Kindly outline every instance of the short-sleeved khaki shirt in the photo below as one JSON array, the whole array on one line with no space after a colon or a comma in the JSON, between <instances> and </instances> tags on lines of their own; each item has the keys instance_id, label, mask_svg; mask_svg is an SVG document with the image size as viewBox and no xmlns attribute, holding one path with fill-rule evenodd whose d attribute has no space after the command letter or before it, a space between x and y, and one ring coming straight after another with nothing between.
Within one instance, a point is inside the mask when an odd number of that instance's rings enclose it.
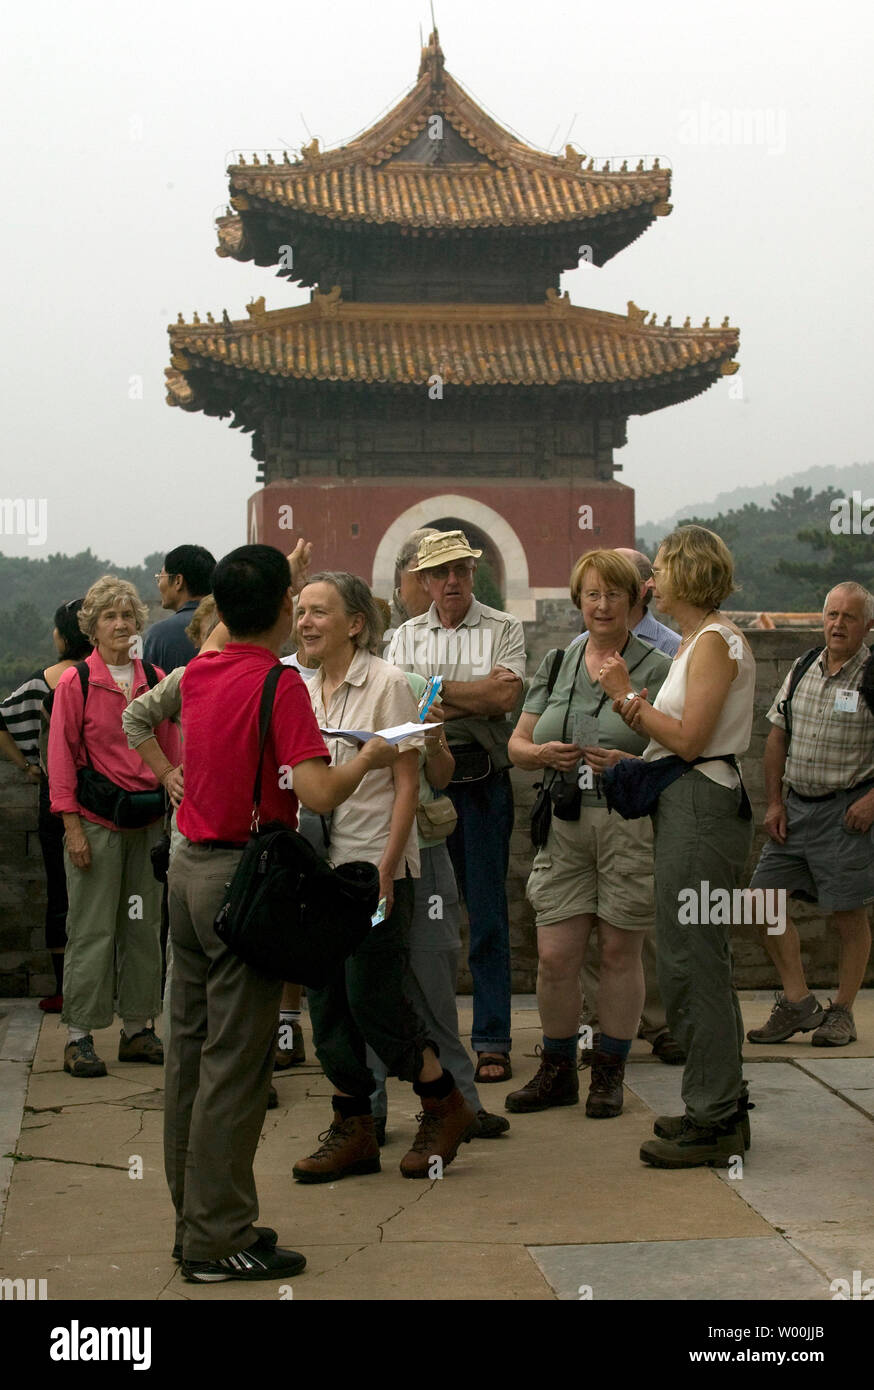
<instances>
[{"instance_id":1,"label":"short-sleeved khaki shirt","mask_svg":"<svg viewBox=\"0 0 874 1390\"><path fill-rule=\"evenodd\" d=\"M426 613L406 621L395 634L385 659L403 670L415 671L427 677L441 673L445 681L467 682L484 679L495 666L506 667L522 680L525 675L525 652L523 628L520 620L508 613L488 607L473 598L466 614L456 628L443 628L434 602Z\"/></svg>"},{"instance_id":2,"label":"short-sleeved khaki shirt","mask_svg":"<svg viewBox=\"0 0 874 1390\"><path fill-rule=\"evenodd\" d=\"M791 705L792 729L784 774L784 786L804 796L816 796L847 789L874 777L874 718L859 688L862 672L869 655L869 648L864 642L836 673L829 676L825 648L801 678L793 694ZM779 707L787 695L791 673L790 669L767 715L768 721L785 731L786 721Z\"/></svg>"},{"instance_id":3,"label":"short-sleeved khaki shirt","mask_svg":"<svg viewBox=\"0 0 874 1390\"><path fill-rule=\"evenodd\" d=\"M404 673L364 649L358 649L344 679L332 696L326 711L322 693L323 673L320 669L308 684L313 709L320 727L359 729L373 732L417 720L416 700ZM333 865L360 859L378 866L388 842L395 799L394 782L391 768L370 770L354 793L332 813L329 858ZM402 856L395 871L396 878L404 878L406 868L415 879L420 875L420 863L415 816ZM359 746L343 738L325 738L335 767L355 758ZM420 740L404 741L397 745L401 751L422 749Z\"/></svg>"}]
</instances>

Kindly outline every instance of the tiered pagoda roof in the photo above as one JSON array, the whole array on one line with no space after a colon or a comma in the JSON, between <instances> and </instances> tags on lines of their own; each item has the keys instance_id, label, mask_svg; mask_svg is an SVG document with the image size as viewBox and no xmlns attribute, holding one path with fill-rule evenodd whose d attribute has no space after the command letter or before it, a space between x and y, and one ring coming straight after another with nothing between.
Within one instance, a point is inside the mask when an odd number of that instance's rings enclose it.
<instances>
[{"instance_id":1,"label":"tiered pagoda roof","mask_svg":"<svg viewBox=\"0 0 874 1390\"><path fill-rule=\"evenodd\" d=\"M375 383L388 388L423 387L436 372L447 387L552 387L568 385L593 393L621 395L625 413L642 413L699 394L719 375L736 371L732 358L738 346L738 330L727 325L677 328L645 322L646 312L629 303L626 317L572 306L566 297L551 297L542 305L432 305L344 303L337 288L301 307L266 312L263 298L249 306L249 320L205 323L181 321L170 329L173 358L168 374L168 402L194 411L233 395L233 382L256 378L343 383Z\"/></svg>"},{"instance_id":2,"label":"tiered pagoda roof","mask_svg":"<svg viewBox=\"0 0 874 1390\"><path fill-rule=\"evenodd\" d=\"M266 311L263 297L248 306L248 320L180 320L170 327L171 365L167 370L168 404L213 415L239 414L249 387L273 384L294 392L305 382L420 390L436 372L447 387L546 390L566 387L617 414L645 413L698 395L720 375L737 371L738 330L728 326L674 327L630 303L625 316L574 307L557 290L561 265L577 265L584 244L592 247L592 260L601 264L669 210L670 172L662 168L591 168L571 146L561 158L536 151L499 126L446 72L436 30L423 52L418 81L410 93L371 129L340 149L321 153L315 140L295 163L238 163L228 170L236 215L219 219L219 254L276 266L284 241L294 246L293 266L278 272L317 286L305 306ZM494 271L490 252L498 235L513 238L511 264L521 239L528 265L540 254L550 273L526 281L524 294L514 293L496 277L483 288L470 278L450 302L434 268L467 258L465 274ZM413 238L419 247L418 291L406 298L356 291L355 267L389 266L373 284L395 289L390 277ZM320 286L314 266L337 272Z\"/></svg>"},{"instance_id":3,"label":"tiered pagoda roof","mask_svg":"<svg viewBox=\"0 0 874 1390\"><path fill-rule=\"evenodd\" d=\"M436 31L423 51L417 84L386 116L350 143L332 151L321 151L315 139L293 163L286 152L278 164L269 153L264 164L257 155L228 167L233 215L218 219L219 255L268 266L277 262L277 232L306 239L315 228L357 230L383 228L411 237L437 231L457 237L476 229L506 233L526 229L564 230L592 248L592 262L601 265L642 233L657 216L669 214L670 174L656 159L648 170L641 160L633 170L617 160L605 162L600 169L569 144L561 157L533 150L495 122L446 71Z\"/></svg>"}]
</instances>

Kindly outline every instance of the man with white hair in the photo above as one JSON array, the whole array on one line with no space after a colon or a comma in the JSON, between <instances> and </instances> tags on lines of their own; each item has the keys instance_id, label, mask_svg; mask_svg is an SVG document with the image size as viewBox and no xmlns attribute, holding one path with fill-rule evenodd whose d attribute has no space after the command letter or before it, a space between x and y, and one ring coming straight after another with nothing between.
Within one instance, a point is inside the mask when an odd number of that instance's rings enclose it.
<instances>
[{"instance_id":1,"label":"man with white hair","mask_svg":"<svg viewBox=\"0 0 874 1390\"><path fill-rule=\"evenodd\" d=\"M762 853L750 887L775 890L819 904L840 938L838 992L825 1011L807 987L797 931L790 921L783 934L764 935L765 946L778 971L783 988L765 1025L746 1034L752 1043L779 1043L799 1032L813 1032L812 1043L818 1046L845 1046L858 1038L851 1008L863 980L872 942L866 905L874 901L874 665L864 637L874 625L874 597L858 583L839 583L827 596L823 612L825 649L815 648L795 661L767 715L771 725L763 763L768 807L764 824L770 838Z\"/></svg>"}]
</instances>

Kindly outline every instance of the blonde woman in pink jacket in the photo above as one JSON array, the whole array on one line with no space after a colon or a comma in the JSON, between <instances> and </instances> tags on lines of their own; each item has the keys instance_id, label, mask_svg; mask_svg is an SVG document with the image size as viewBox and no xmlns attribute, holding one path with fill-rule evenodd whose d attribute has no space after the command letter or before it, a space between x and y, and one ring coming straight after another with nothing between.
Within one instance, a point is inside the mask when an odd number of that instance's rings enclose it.
<instances>
[{"instance_id":1,"label":"blonde woman in pink jacket","mask_svg":"<svg viewBox=\"0 0 874 1390\"><path fill-rule=\"evenodd\" d=\"M65 864L69 902L63 1019L69 1030L63 1069L76 1078L106 1076L106 1064L94 1053L93 1030L112 1026L115 994L123 1023L117 1060L163 1064L163 1047L152 1026L161 1006L160 886L151 871L150 852L162 832L165 797L160 782L128 745L122 729L122 714L128 703L163 677L163 671L139 660L140 638L148 611L133 586L115 576L106 574L87 591L78 623L96 647L89 659L65 672L55 691L48 742L48 767L52 811L62 816L65 830ZM155 732L173 772L181 762L180 736L174 724L166 721Z\"/></svg>"}]
</instances>

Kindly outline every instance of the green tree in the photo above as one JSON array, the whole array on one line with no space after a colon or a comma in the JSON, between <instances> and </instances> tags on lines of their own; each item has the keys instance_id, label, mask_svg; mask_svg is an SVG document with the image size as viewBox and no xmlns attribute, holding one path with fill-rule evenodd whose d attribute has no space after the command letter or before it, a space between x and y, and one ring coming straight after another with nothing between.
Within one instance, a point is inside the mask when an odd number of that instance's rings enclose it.
<instances>
[{"instance_id":1,"label":"green tree","mask_svg":"<svg viewBox=\"0 0 874 1390\"><path fill-rule=\"evenodd\" d=\"M493 569L485 559L478 562L474 578L474 594L479 601L487 606L502 610L504 606L504 600L496 581Z\"/></svg>"}]
</instances>

